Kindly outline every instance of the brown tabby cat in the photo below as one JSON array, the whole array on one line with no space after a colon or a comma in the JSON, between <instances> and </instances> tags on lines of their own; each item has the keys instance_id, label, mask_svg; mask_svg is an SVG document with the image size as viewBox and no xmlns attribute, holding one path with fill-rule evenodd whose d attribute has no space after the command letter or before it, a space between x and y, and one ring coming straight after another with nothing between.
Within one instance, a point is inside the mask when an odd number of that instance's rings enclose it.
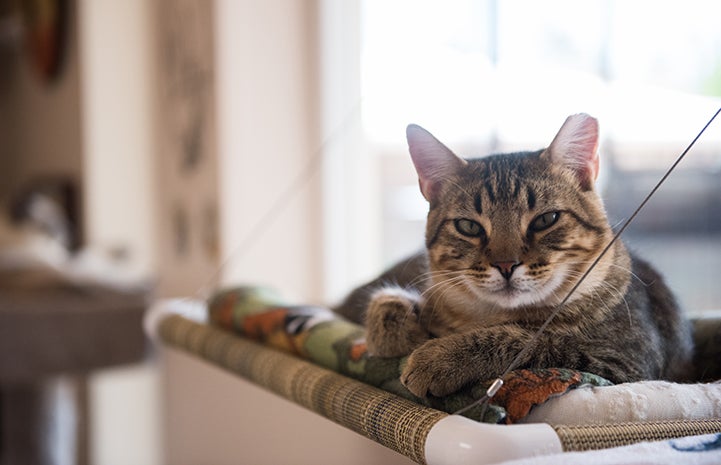
<instances>
[{"instance_id":1,"label":"brown tabby cat","mask_svg":"<svg viewBox=\"0 0 721 465\"><path fill-rule=\"evenodd\" d=\"M499 377L614 236L594 184L598 171L598 124L594 118L580 113L569 117L546 150L496 155L475 159L461 159L421 127L412 125L406 129L410 152L419 177L421 192L430 204L426 233L426 251L399 264L374 281L354 291L336 311L357 322L365 320L369 353L382 357L410 356L400 379L416 396L444 396L470 383ZM692 350L689 326L661 277L647 263L629 254L618 240L576 290L517 368L567 367L595 373L616 383L657 378L678 380L686 375Z\"/></svg>"}]
</instances>

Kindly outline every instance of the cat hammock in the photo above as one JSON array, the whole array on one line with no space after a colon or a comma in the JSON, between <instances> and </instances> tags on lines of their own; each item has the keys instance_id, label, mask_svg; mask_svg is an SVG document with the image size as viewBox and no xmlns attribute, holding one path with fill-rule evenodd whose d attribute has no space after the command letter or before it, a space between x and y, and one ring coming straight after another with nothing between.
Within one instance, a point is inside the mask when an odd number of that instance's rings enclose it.
<instances>
[{"instance_id":1,"label":"cat hammock","mask_svg":"<svg viewBox=\"0 0 721 465\"><path fill-rule=\"evenodd\" d=\"M157 342L182 350L238 375L422 464L490 464L514 459L564 452L607 448L639 442L721 432L721 383L703 383L684 385L655 381L614 386L595 375L562 369L513 372L488 409L478 407L463 414L472 418L450 414L481 396L487 386L480 384L443 399L417 399L397 380L405 359L377 359L366 356L361 327L339 318L327 309L309 306L289 306L273 292L260 288L247 287L221 291L207 303L189 300L159 301L146 315L146 331ZM707 379L720 377L721 317L695 320L698 351L696 359L700 375ZM623 401L625 395L649 400L631 410ZM582 412L576 417L567 413Z\"/></svg>"}]
</instances>

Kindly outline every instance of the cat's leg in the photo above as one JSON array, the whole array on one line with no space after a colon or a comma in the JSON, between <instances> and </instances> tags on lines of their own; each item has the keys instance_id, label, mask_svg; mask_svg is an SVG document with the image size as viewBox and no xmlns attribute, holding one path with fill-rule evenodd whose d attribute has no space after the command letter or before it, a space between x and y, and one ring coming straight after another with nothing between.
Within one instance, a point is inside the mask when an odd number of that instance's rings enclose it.
<instances>
[{"instance_id":1,"label":"cat's leg","mask_svg":"<svg viewBox=\"0 0 721 465\"><path fill-rule=\"evenodd\" d=\"M617 329L615 338L606 337L612 326L597 326L600 337L590 338L585 333L570 333L564 327L557 331L548 330L534 339L534 332L516 325L509 324L486 328L480 328L428 340L411 353L401 375L401 382L418 397L432 396L441 397L456 391L464 386L481 381L491 381L505 372L514 360L523 368L549 368L558 367L574 369L596 374L614 383L620 383L657 378L663 358L657 348L648 343L645 332L622 335ZM533 343L532 350L524 351L527 345ZM627 347L635 347L631 355ZM523 354L522 358L515 360L519 354Z\"/></svg>"},{"instance_id":2,"label":"cat's leg","mask_svg":"<svg viewBox=\"0 0 721 465\"><path fill-rule=\"evenodd\" d=\"M477 329L462 333L457 333L430 340L419 347L411 354L401 376L401 382L418 397L432 396L441 397L456 391L466 385L480 381L491 381L505 370L510 362L524 347L531 337L531 333L514 325L505 325L487 329ZM522 362L528 363L528 356Z\"/></svg>"},{"instance_id":3,"label":"cat's leg","mask_svg":"<svg viewBox=\"0 0 721 465\"><path fill-rule=\"evenodd\" d=\"M371 298L366 315L366 339L369 354L382 357L397 357L407 355L429 339L429 333L419 324L419 317L421 302L420 296L416 293L399 287L384 287L375 292Z\"/></svg>"}]
</instances>

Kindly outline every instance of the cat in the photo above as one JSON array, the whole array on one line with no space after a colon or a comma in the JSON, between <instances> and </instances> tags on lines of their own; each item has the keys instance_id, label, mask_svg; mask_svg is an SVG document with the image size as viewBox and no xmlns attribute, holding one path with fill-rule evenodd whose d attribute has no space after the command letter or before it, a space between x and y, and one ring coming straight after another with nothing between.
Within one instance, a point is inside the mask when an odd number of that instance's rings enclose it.
<instances>
[{"instance_id":1,"label":"cat","mask_svg":"<svg viewBox=\"0 0 721 465\"><path fill-rule=\"evenodd\" d=\"M429 203L426 231L426 249L391 268L376 279L352 292L334 311L365 326L369 354L380 357L409 356L400 381L416 396L446 396L469 384L499 378L614 236L595 184L599 169L597 119L585 114L569 115L550 145L544 150L493 155L469 160L457 156L425 129L413 124L407 127L409 150L418 175L421 193ZM565 367L597 374L615 383L652 379L684 380L690 368L692 345L690 325L661 277L648 263L629 253L622 240L614 243L519 362L518 368Z\"/></svg>"}]
</instances>

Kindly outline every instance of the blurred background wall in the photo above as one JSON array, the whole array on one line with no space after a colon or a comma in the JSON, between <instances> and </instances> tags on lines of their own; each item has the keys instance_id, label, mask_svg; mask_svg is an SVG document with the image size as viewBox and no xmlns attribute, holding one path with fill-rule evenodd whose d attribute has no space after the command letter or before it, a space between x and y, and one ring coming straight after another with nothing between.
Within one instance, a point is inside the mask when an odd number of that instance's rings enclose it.
<instances>
[{"instance_id":1,"label":"blurred background wall","mask_svg":"<svg viewBox=\"0 0 721 465\"><path fill-rule=\"evenodd\" d=\"M318 302L325 301L324 288L322 170L322 133L335 144L333 150L354 147L346 133L359 130L358 88L351 89L340 109L325 105L345 120L321 122L319 47L320 8L317 1L158 0L154 2L77 0L65 2L63 48L57 73L45 78L31 64L20 33L12 32L2 50L0 94L0 194L10 194L27 183L46 177L66 176L78 189L82 214L83 247L117 259L139 279L152 279L155 297L182 296L203 297L221 283L248 282L278 286L291 298ZM88 397L90 464L237 463L240 454L247 463L307 463L332 460L348 463L405 459L320 418L311 418L289 403L274 404L260 389L174 352L152 348L143 363L91 372ZM349 34L357 41L358 5L351 4L353 23ZM337 31L344 12L324 19ZM343 47L335 47L335 56L353 63L355 54L345 58ZM333 188L342 193L345 184L335 180ZM258 223L268 211L277 211L277 217L268 217ZM8 0L2 6L11 9L18 3ZM319 438L328 449L318 450ZM279 449L278 436L287 436ZM341 223L330 221L335 232Z\"/></svg>"},{"instance_id":2,"label":"blurred background wall","mask_svg":"<svg viewBox=\"0 0 721 465\"><path fill-rule=\"evenodd\" d=\"M15 32L19 25L16 15L3 15L3 44L0 55L0 196L7 196L37 181L60 177L73 183L78 191L85 247L107 250L120 255L139 277L148 277L157 265L154 213L156 193L153 189L154 135L154 78L153 54L155 41L152 3L133 0L127 2L63 1L60 60L56 71L47 76L38 68L22 34ZM91 374L88 397L89 406L91 463L162 463L160 423L158 405L158 373L150 358L146 363L98 371ZM17 2L2 2L3 13L16 10Z\"/></svg>"}]
</instances>

